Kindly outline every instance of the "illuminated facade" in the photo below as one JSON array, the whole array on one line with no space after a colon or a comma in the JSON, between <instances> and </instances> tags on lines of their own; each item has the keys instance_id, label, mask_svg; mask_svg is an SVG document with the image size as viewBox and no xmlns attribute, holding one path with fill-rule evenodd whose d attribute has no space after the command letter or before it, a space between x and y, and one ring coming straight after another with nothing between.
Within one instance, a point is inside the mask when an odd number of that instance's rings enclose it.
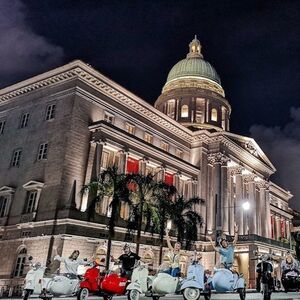
<instances>
[{"instance_id":1,"label":"illuminated facade","mask_svg":"<svg viewBox=\"0 0 300 300\"><path fill-rule=\"evenodd\" d=\"M218 227L227 235L233 235L234 221L239 225L239 241L236 251L237 264L246 277L250 287L254 285L254 262L249 260L254 249L263 252L273 251L282 257L289 246L292 212L288 205L291 194L268 180L276 169L253 139L231 133L229 127L231 108L215 69L203 59L200 42L195 38L190 44L190 50L186 58L173 67L154 107L84 63L77 60L61 67L0 90L0 140L1 146L0 169L0 248L7 256L0 256L0 286L20 286L26 271L24 262L27 255L31 255L45 264L47 259L52 259L52 247L57 245L59 253L66 256L74 249L79 249L82 257L90 257L95 250L107 237L107 220L109 216L109 199L105 199L94 208L90 196L80 194L81 187L95 178L100 171L115 164L120 172L155 173L157 180L164 180L175 185L180 193L187 197L198 196L206 201L196 208L203 217L205 222L199 231L199 239L195 245L202 254L205 268L212 268L215 257L206 237ZM121 251L121 246L127 238L126 224L129 214L129 207L123 204L117 226L113 252L117 256ZM158 237L145 233L143 237L142 254L156 266L158 262ZM250 211L243 211L242 206L246 200L250 203ZM184 255L181 263L184 270L188 262Z\"/></svg>"}]
</instances>

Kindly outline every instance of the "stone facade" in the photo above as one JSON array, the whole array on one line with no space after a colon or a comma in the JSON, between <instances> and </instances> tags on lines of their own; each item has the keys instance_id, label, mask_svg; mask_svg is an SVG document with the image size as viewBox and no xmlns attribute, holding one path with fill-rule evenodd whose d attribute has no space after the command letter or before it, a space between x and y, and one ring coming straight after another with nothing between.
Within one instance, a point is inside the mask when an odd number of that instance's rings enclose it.
<instances>
[{"instance_id":1,"label":"stone facade","mask_svg":"<svg viewBox=\"0 0 300 300\"><path fill-rule=\"evenodd\" d=\"M253 139L230 133L228 124L225 129L211 130L214 126L195 131L188 128L158 110L81 61L75 61L61 67L0 90L0 122L5 122L0 137L1 150L0 163L0 196L6 207L0 219L0 250L9 255L0 257L0 284L5 287L21 285L27 267L16 277L16 262L21 252L30 255L44 264L53 257L53 247L57 246L61 255L68 255L73 249L79 249L82 257L90 257L99 244L105 243L107 236L108 200L103 201L93 214L94 207L90 207L92 199L80 193L82 186L90 181L102 170L113 164L121 171L126 172L130 163L135 164L141 173L156 172L159 179L170 180L185 197L198 196L206 201L197 207L205 222L199 231L199 239L195 246L202 254L205 267L211 269L216 260L206 235L218 228L228 235L233 235L234 221L239 225L239 241L236 251L236 260L240 270L244 272L250 286L254 285L254 263L249 260L254 250L265 252L275 251L281 257L288 247L289 231L292 215L288 205L291 194L270 181L269 177L275 172L275 168ZM118 256L126 236L126 221L128 217L128 208L122 207L112 254ZM142 254L151 253L152 264L157 268L159 244L158 237L145 233L142 237ZM13 166L14 152L17 148L22 150L17 167ZM30 113L27 126L19 128L23 113ZM250 204L250 210L248 214L240 208L246 199ZM53 118L47 119L49 105L55 105ZM189 261L185 256L181 263L184 271ZM40 144L47 144L47 151L42 149Z\"/></svg>"}]
</instances>

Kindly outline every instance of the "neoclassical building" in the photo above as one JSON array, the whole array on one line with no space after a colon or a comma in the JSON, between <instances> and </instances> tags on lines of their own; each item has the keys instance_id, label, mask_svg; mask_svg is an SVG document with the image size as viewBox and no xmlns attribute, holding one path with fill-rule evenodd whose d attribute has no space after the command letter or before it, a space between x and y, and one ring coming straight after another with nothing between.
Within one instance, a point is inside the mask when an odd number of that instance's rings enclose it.
<instances>
[{"instance_id":1,"label":"neoclassical building","mask_svg":"<svg viewBox=\"0 0 300 300\"><path fill-rule=\"evenodd\" d=\"M232 235L235 221L239 227L239 242L236 248L236 266L245 274L249 286L254 286L254 270L255 262L250 260L254 250L264 253L273 252L281 258L290 246L290 230L292 211L289 207L290 193L272 182L269 178L276 170L254 139L230 132L231 105L227 99L216 70L203 57L200 43L196 37L189 45L187 57L175 64L169 73L161 94L155 103L154 107L83 62L78 60L0 90L0 249L5 255L0 255L0 285L6 288L21 285L27 269L25 265L26 258L29 254L44 264L52 257L52 250L55 245L63 256L78 248L82 257L90 257L102 243L105 253L105 241L108 237L106 224L110 215L109 206L110 199L105 199L94 207L90 195L80 193L82 186L96 178L98 174L109 166L116 165L121 172L155 173L157 180L163 180L176 186L179 192L187 197L198 196L205 201L195 209L204 217L204 223L199 229L199 237L195 247L202 253L204 266L211 269L215 262L215 255L206 237L217 229L228 235ZM116 239L113 244L114 255L119 255L123 242L129 238L126 226L130 208L123 204L116 230ZM158 236L144 233L141 251L155 266L158 262ZM184 255L181 263L184 270L188 262ZM245 202L249 203L249 210L242 209Z\"/></svg>"}]
</instances>

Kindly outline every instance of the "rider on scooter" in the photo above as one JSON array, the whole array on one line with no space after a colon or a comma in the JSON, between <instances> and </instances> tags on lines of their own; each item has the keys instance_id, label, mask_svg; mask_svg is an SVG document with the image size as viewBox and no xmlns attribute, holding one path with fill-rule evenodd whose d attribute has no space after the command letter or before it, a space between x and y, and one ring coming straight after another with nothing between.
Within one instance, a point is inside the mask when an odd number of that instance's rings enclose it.
<instances>
[{"instance_id":1,"label":"rider on scooter","mask_svg":"<svg viewBox=\"0 0 300 300\"><path fill-rule=\"evenodd\" d=\"M167 273L174 277L179 277L181 272L180 268L180 264L181 250L181 244L180 242L176 242L173 248L173 246L172 246L169 235L169 229L166 229L166 237L167 243L169 250L169 255L168 253L169 261L169 269L165 272Z\"/></svg>"},{"instance_id":2,"label":"rider on scooter","mask_svg":"<svg viewBox=\"0 0 300 300\"><path fill-rule=\"evenodd\" d=\"M124 253L117 259L115 259L112 255L111 257L112 261L116 263L121 263L121 276L124 277L131 278L132 273L135 266L138 260L139 261L140 260L140 256L139 256L135 253L131 252L131 248L130 248L129 244L125 244L125 245L123 248Z\"/></svg>"},{"instance_id":3,"label":"rider on scooter","mask_svg":"<svg viewBox=\"0 0 300 300\"><path fill-rule=\"evenodd\" d=\"M67 258L59 256L57 252L57 248L55 247L53 247L54 253L55 253L54 260L65 263L64 264L66 273L75 275L76 277L77 275L77 270L80 265L85 265L83 266L89 265L89 262L85 259L86 260L80 259L78 259L80 253L79 250L74 250L71 255Z\"/></svg>"},{"instance_id":4,"label":"rider on scooter","mask_svg":"<svg viewBox=\"0 0 300 300\"><path fill-rule=\"evenodd\" d=\"M284 259L281 264L282 275L283 275L291 271L293 271L297 273L299 273L299 265L297 261L298 260L295 260L291 253L288 251L286 255L285 261Z\"/></svg>"},{"instance_id":5,"label":"rider on scooter","mask_svg":"<svg viewBox=\"0 0 300 300\"><path fill-rule=\"evenodd\" d=\"M235 223L234 228L234 233L235 231L234 240L232 244L231 244L225 239L227 238L221 238L219 242L220 247L215 247L214 243L212 240L211 236L209 236L209 240L215 251L219 253L220 255L220 266L230 270L233 265L234 259L234 247L237 242L238 238L238 227Z\"/></svg>"}]
</instances>

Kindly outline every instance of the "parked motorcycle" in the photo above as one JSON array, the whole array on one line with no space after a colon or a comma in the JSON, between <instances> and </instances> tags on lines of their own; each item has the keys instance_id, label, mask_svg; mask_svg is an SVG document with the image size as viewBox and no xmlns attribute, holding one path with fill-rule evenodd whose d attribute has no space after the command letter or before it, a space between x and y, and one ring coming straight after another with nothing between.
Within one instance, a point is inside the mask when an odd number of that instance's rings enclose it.
<instances>
[{"instance_id":1,"label":"parked motorcycle","mask_svg":"<svg viewBox=\"0 0 300 300\"><path fill-rule=\"evenodd\" d=\"M272 255L268 254L264 254L259 257L253 259L255 260L257 259L261 261L257 263L256 267L257 279L256 277L257 287L257 291L262 293L263 295L263 300L271 300L271 295L274 290L274 279L272 274L274 270L272 259L273 259Z\"/></svg>"},{"instance_id":2,"label":"parked motorcycle","mask_svg":"<svg viewBox=\"0 0 300 300\"><path fill-rule=\"evenodd\" d=\"M299 291L300 287L300 275L298 271L294 270L291 270L287 272L282 273L281 282L284 288L284 290L286 293L292 290L294 290Z\"/></svg>"},{"instance_id":3,"label":"parked motorcycle","mask_svg":"<svg viewBox=\"0 0 300 300\"><path fill-rule=\"evenodd\" d=\"M141 294L145 294L149 289L149 288L152 284L152 281L154 276L149 276L148 266L145 264L139 263L139 265L135 268L134 269L131 278L131 283L126 287L127 292L128 300L139 300Z\"/></svg>"},{"instance_id":4,"label":"parked motorcycle","mask_svg":"<svg viewBox=\"0 0 300 300\"><path fill-rule=\"evenodd\" d=\"M184 299L187 300L196 300L200 298L201 292L203 292L205 288L204 281L204 269L203 267L198 261L194 260L190 266L188 268L187 274L187 278L183 280L181 286L180 290L182 291ZM205 299L209 299L209 292L204 295Z\"/></svg>"},{"instance_id":5,"label":"parked motorcycle","mask_svg":"<svg viewBox=\"0 0 300 300\"><path fill-rule=\"evenodd\" d=\"M41 292L45 284L45 279L44 281L43 276L45 271L45 267L42 267L40 263L39 262L35 263L32 263L32 257L29 258L31 268L27 273L25 278L24 289L24 295L23 299L26 300L31 296L29 295L39 295Z\"/></svg>"},{"instance_id":6,"label":"parked motorcycle","mask_svg":"<svg viewBox=\"0 0 300 300\"><path fill-rule=\"evenodd\" d=\"M100 265L96 263L91 267L87 270L82 281L81 281L79 286L79 290L77 294L77 300L87 300L90 293L95 294L101 296L106 300L110 300L115 295L124 295L126 292L126 288L128 284L128 279L120 276L117 274L109 272L106 274L100 272Z\"/></svg>"},{"instance_id":7,"label":"parked motorcycle","mask_svg":"<svg viewBox=\"0 0 300 300\"><path fill-rule=\"evenodd\" d=\"M212 278L212 288L219 292L237 291L240 297L240 300L245 300L246 298L245 280L244 280L243 276L224 268L219 268L221 269L216 269Z\"/></svg>"}]
</instances>

